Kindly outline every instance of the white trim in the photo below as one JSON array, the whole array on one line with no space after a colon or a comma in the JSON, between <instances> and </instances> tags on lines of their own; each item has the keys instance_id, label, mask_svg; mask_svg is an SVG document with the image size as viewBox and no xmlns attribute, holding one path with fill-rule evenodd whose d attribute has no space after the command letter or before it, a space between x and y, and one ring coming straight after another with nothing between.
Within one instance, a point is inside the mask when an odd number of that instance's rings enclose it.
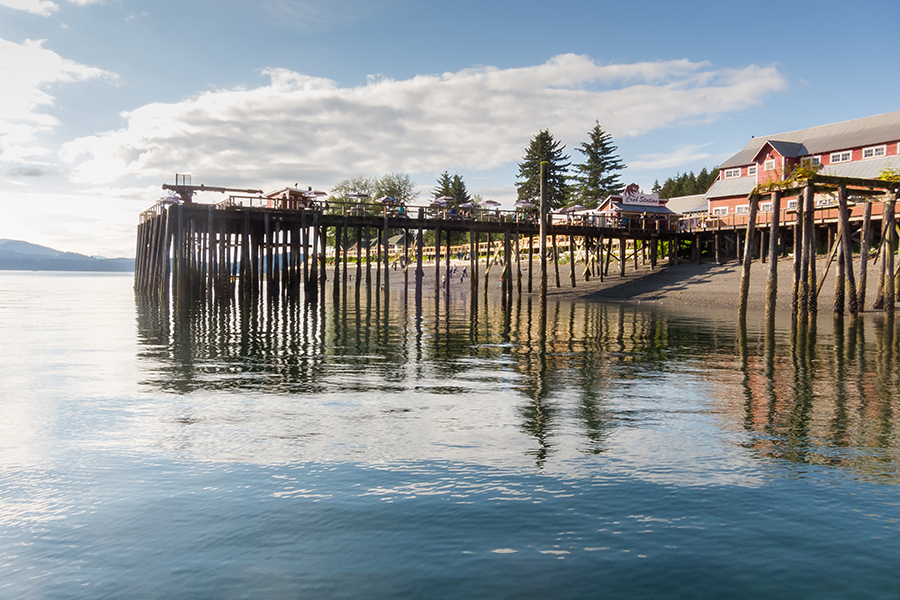
<instances>
[{"instance_id":1,"label":"white trim","mask_svg":"<svg viewBox=\"0 0 900 600\"><path fill-rule=\"evenodd\" d=\"M727 206L724 206L720 207L716 207L712 208L711 214L715 216L719 216L726 215L728 214L729 210Z\"/></svg>"},{"instance_id":2,"label":"white trim","mask_svg":"<svg viewBox=\"0 0 900 600\"><path fill-rule=\"evenodd\" d=\"M830 156L830 164L849 162L852 161L852 150L842 150L844 151L832 152Z\"/></svg>"},{"instance_id":3,"label":"white trim","mask_svg":"<svg viewBox=\"0 0 900 600\"><path fill-rule=\"evenodd\" d=\"M881 145L879 146L874 146L863 148L862 153L862 158L866 159L882 157L886 156L886 145ZM867 152L869 154L867 157Z\"/></svg>"},{"instance_id":4,"label":"white trim","mask_svg":"<svg viewBox=\"0 0 900 600\"><path fill-rule=\"evenodd\" d=\"M740 178L741 176L742 170L739 166L738 168L731 168L723 170L723 178L726 179Z\"/></svg>"},{"instance_id":5,"label":"white trim","mask_svg":"<svg viewBox=\"0 0 900 600\"><path fill-rule=\"evenodd\" d=\"M750 212L750 208L749 204L745 204L747 205L739 205L735 206L735 211L733 211L737 214L747 214Z\"/></svg>"},{"instance_id":6,"label":"white trim","mask_svg":"<svg viewBox=\"0 0 900 600\"><path fill-rule=\"evenodd\" d=\"M765 202L759 204L759 211L762 212L771 212L773 208L773 202Z\"/></svg>"},{"instance_id":7,"label":"white trim","mask_svg":"<svg viewBox=\"0 0 900 600\"><path fill-rule=\"evenodd\" d=\"M776 168L776 163L775 159L768 159L764 161L764 170L767 171L774 171Z\"/></svg>"},{"instance_id":8,"label":"white trim","mask_svg":"<svg viewBox=\"0 0 900 600\"><path fill-rule=\"evenodd\" d=\"M797 209L798 205L798 200L799 199L795 198L787 201L787 209Z\"/></svg>"},{"instance_id":9,"label":"white trim","mask_svg":"<svg viewBox=\"0 0 900 600\"><path fill-rule=\"evenodd\" d=\"M757 165L752 165L747 167L747 176L750 177L756 176L757 174L758 168L757 170Z\"/></svg>"}]
</instances>

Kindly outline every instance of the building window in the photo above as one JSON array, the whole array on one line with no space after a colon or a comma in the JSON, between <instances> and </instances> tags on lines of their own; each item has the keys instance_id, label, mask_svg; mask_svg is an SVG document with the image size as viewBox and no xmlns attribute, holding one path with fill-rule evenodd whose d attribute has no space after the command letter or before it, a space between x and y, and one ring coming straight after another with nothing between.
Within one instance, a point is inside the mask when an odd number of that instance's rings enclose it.
<instances>
[{"instance_id":1,"label":"building window","mask_svg":"<svg viewBox=\"0 0 900 600\"><path fill-rule=\"evenodd\" d=\"M733 178L737 178L741 177L741 168L734 168L730 169L724 169L724 178L727 179Z\"/></svg>"},{"instance_id":2,"label":"building window","mask_svg":"<svg viewBox=\"0 0 900 600\"><path fill-rule=\"evenodd\" d=\"M740 214L744 214L749 213L749 205L740 205L735 207L735 213Z\"/></svg>"},{"instance_id":3,"label":"building window","mask_svg":"<svg viewBox=\"0 0 900 600\"><path fill-rule=\"evenodd\" d=\"M764 202L766 203L761 203L759 204L759 208L760 212L771 212L773 208L773 203L771 202Z\"/></svg>"},{"instance_id":4,"label":"building window","mask_svg":"<svg viewBox=\"0 0 900 600\"><path fill-rule=\"evenodd\" d=\"M795 198L787 201L787 208L790 209L797 209L798 205L798 200L799 199Z\"/></svg>"},{"instance_id":5,"label":"building window","mask_svg":"<svg viewBox=\"0 0 900 600\"><path fill-rule=\"evenodd\" d=\"M757 167L756 165L752 165L747 168L747 176L749 177L753 177L757 175Z\"/></svg>"},{"instance_id":6,"label":"building window","mask_svg":"<svg viewBox=\"0 0 900 600\"><path fill-rule=\"evenodd\" d=\"M712 210L712 214L716 216L728 215L728 210L729 210L727 206L725 207L714 207Z\"/></svg>"},{"instance_id":7,"label":"building window","mask_svg":"<svg viewBox=\"0 0 900 600\"><path fill-rule=\"evenodd\" d=\"M884 145L864 148L862 154L863 159L867 159L871 158L882 157L886 155L886 146Z\"/></svg>"},{"instance_id":8,"label":"building window","mask_svg":"<svg viewBox=\"0 0 900 600\"><path fill-rule=\"evenodd\" d=\"M771 171L775 170L775 160L773 159L769 159L764 162L764 170L767 171Z\"/></svg>"},{"instance_id":9,"label":"building window","mask_svg":"<svg viewBox=\"0 0 900 600\"><path fill-rule=\"evenodd\" d=\"M821 166L821 160L819 156L813 156L809 157L801 158L801 165L804 167L808 167L817 168Z\"/></svg>"},{"instance_id":10,"label":"building window","mask_svg":"<svg viewBox=\"0 0 900 600\"><path fill-rule=\"evenodd\" d=\"M850 162L852 159L852 151L844 151L832 153L830 159L830 163L835 163Z\"/></svg>"}]
</instances>

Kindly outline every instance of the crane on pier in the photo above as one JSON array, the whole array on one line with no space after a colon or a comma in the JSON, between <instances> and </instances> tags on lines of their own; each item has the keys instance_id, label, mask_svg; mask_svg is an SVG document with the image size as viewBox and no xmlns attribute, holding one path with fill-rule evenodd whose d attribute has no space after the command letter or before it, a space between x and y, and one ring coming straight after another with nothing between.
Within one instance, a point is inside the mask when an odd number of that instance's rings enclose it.
<instances>
[{"instance_id":1,"label":"crane on pier","mask_svg":"<svg viewBox=\"0 0 900 600\"><path fill-rule=\"evenodd\" d=\"M221 192L220 193L230 192L262 195L262 190L244 189L198 185L191 185L190 180L190 175L182 175L176 174L176 182L174 185L170 184L163 184L162 189L174 192L186 203L193 203L193 194L200 191Z\"/></svg>"}]
</instances>

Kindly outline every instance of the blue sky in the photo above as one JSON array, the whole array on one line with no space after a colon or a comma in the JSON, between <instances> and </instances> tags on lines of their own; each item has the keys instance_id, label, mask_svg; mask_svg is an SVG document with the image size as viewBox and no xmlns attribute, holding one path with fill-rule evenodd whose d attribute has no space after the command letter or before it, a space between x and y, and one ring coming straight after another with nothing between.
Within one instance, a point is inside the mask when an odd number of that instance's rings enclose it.
<instances>
[{"instance_id":1,"label":"blue sky","mask_svg":"<svg viewBox=\"0 0 900 600\"><path fill-rule=\"evenodd\" d=\"M344 178L408 172L426 197L442 170L462 174L471 192L512 204L517 166L531 137L548 127L576 163L582 156L575 151L596 121L612 135L627 169L622 178L648 189L657 179L716 165L744 146L751 135L764 135L898 110L896 3L891 1L758 4L711 2L478 2L231 0L0 0L0 238L20 239L92 255L133 256L137 215L163 195L161 187L180 171L207 185L272 189L296 183L327 189Z\"/></svg>"}]
</instances>

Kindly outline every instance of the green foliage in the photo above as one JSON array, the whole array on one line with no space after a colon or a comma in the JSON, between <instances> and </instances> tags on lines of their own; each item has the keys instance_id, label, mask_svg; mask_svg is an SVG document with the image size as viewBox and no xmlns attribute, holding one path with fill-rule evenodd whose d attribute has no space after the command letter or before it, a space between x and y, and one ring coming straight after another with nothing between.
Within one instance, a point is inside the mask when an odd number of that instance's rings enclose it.
<instances>
[{"instance_id":1,"label":"green foliage","mask_svg":"<svg viewBox=\"0 0 900 600\"><path fill-rule=\"evenodd\" d=\"M887 167L880 172L878 178L880 180L894 182L900 182L900 169L892 167Z\"/></svg>"},{"instance_id":2,"label":"green foliage","mask_svg":"<svg viewBox=\"0 0 900 600\"><path fill-rule=\"evenodd\" d=\"M339 181L333 188L330 193L331 198L335 200L348 200L347 195L351 193L364 193L370 196L374 194L376 179L360 176Z\"/></svg>"},{"instance_id":3,"label":"green foliage","mask_svg":"<svg viewBox=\"0 0 900 600\"><path fill-rule=\"evenodd\" d=\"M452 178L446 170L438 177L436 186L432 192L434 198L438 198L444 196L452 196L451 190L452 182Z\"/></svg>"},{"instance_id":4,"label":"green foliage","mask_svg":"<svg viewBox=\"0 0 900 600\"><path fill-rule=\"evenodd\" d=\"M758 185L753 191L754 194L763 194L771 192L775 190L789 188L795 186L799 181L811 179L821 170L822 165L802 164L794 167L786 178L782 180L771 181Z\"/></svg>"},{"instance_id":5,"label":"green foliage","mask_svg":"<svg viewBox=\"0 0 900 600\"><path fill-rule=\"evenodd\" d=\"M516 183L518 199L534 202L540 202L540 184L541 162L546 162L544 169L545 194L549 207L556 208L564 206L568 195L568 188L567 177L570 164L568 161L569 157L563 153L565 147L555 140L548 130L542 130L531 141L526 151L523 161L519 165L519 170Z\"/></svg>"},{"instance_id":6,"label":"green foliage","mask_svg":"<svg viewBox=\"0 0 900 600\"><path fill-rule=\"evenodd\" d=\"M457 205L465 203L470 201L470 197L463 179L458 174L454 174L451 186L451 196L456 198Z\"/></svg>"},{"instance_id":7,"label":"green foliage","mask_svg":"<svg viewBox=\"0 0 900 600\"><path fill-rule=\"evenodd\" d=\"M575 175L571 178L574 182L570 190L573 203L577 202L594 209L600 201L613 194L621 193L623 186L619 172L626 168L616 153L617 147L613 145L611 136L602 129L598 121L589 133L590 141L582 143L576 150L582 153L586 162L574 165Z\"/></svg>"},{"instance_id":8,"label":"green foliage","mask_svg":"<svg viewBox=\"0 0 900 600\"><path fill-rule=\"evenodd\" d=\"M705 193L718 178L719 170L714 168L710 173L705 167L696 175L692 172L682 174L678 173L674 178L670 177L660 186L658 181L655 182L651 192L659 194L660 198L671 198Z\"/></svg>"},{"instance_id":9,"label":"green foliage","mask_svg":"<svg viewBox=\"0 0 900 600\"><path fill-rule=\"evenodd\" d=\"M456 206L470 201L470 197L465 184L461 176L456 174L451 177L446 170L437 178L437 184L432 193L434 198L445 196L453 197L455 201L449 204Z\"/></svg>"},{"instance_id":10,"label":"green foliage","mask_svg":"<svg viewBox=\"0 0 900 600\"><path fill-rule=\"evenodd\" d=\"M376 198L386 196L392 197L404 202L411 202L417 197L418 193L415 188L416 185L408 174L392 173L383 176L375 182L374 186L373 195Z\"/></svg>"}]
</instances>

